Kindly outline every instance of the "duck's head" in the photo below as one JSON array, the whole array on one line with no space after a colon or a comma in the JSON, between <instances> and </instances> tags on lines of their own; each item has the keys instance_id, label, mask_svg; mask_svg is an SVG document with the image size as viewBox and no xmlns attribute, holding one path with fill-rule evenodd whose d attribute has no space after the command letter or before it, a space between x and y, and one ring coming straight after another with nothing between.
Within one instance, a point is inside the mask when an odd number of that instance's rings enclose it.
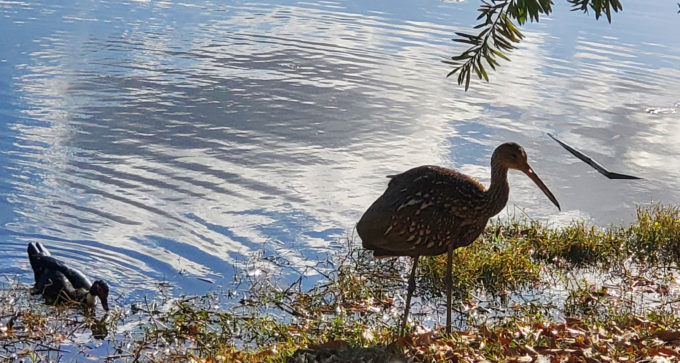
<instances>
[{"instance_id":1,"label":"duck's head","mask_svg":"<svg viewBox=\"0 0 680 363\"><path fill-rule=\"evenodd\" d=\"M89 290L89 292L91 295L99 297L103 308L105 311L109 311L108 302L109 286L105 281L101 280L96 280L92 285Z\"/></svg>"}]
</instances>

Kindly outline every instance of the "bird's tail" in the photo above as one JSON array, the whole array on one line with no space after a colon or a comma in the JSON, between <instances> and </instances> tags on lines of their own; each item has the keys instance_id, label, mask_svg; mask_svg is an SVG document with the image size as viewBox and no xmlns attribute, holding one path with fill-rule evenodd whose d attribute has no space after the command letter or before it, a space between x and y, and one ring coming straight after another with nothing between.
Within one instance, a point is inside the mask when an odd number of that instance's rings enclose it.
<instances>
[{"instance_id":1,"label":"bird's tail","mask_svg":"<svg viewBox=\"0 0 680 363\"><path fill-rule=\"evenodd\" d=\"M39 242L34 243L30 242L28 246L27 250L29 257L49 256L51 255L49 251Z\"/></svg>"},{"instance_id":2,"label":"bird's tail","mask_svg":"<svg viewBox=\"0 0 680 363\"><path fill-rule=\"evenodd\" d=\"M45 256L51 256L50 252L39 242L34 243L30 242L27 249L30 264L34 272L36 284L39 279L39 275L43 272L44 267L42 266L45 262L41 263L41 258Z\"/></svg>"}]
</instances>

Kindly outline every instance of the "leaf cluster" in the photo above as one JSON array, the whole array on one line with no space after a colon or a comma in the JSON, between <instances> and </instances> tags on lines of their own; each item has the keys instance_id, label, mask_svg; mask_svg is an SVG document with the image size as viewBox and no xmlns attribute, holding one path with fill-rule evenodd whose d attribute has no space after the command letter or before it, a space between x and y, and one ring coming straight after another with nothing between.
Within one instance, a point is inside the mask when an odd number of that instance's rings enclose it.
<instances>
[{"instance_id":1,"label":"leaf cluster","mask_svg":"<svg viewBox=\"0 0 680 363\"><path fill-rule=\"evenodd\" d=\"M459 55L453 57L449 60L444 62L455 67L446 77L458 73L458 84L465 84L465 90L469 88L471 75L473 71L479 79L483 78L488 82L488 76L483 61L494 70L499 63L498 58L509 60L504 53L516 48L515 46L524 36L511 20L514 16L520 23L528 16L533 18L539 8L521 8L514 6L511 0L494 1L484 1L478 10L480 14L476 20L484 20L474 28L482 30L477 34L471 34L460 32L455 32L458 37L454 41L470 45L469 48Z\"/></svg>"},{"instance_id":2,"label":"leaf cluster","mask_svg":"<svg viewBox=\"0 0 680 363\"><path fill-rule=\"evenodd\" d=\"M589 8L593 10L595 14L596 19L599 19L602 14L605 14L609 23L611 23L611 15L612 11L617 12L623 9L620 0L567 0L572 6L572 11L581 11L587 14Z\"/></svg>"},{"instance_id":3,"label":"leaf cluster","mask_svg":"<svg viewBox=\"0 0 680 363\"><path fill-rule=\"evenodd\" d=\"M480 31L475 34L456 32L457 37L454 41L467 44L468 48L461 53L443 62L454 67L447 75L447 77L458 74L457 81L459 85L464 84L466 92L469 87L471 76L474 72L479 79L489 80L487 70L488 66L494 71L499 64L499 59L509 60L506 53L512 51L524 37L522 33L514 23L522 25L528 21L538 22L541 15L549 15L552 10L553 0L482 0L482 4L478 9L479 15L476 20L480 21L474 28ZM572 6L573 11L582 11L587 14L590 9L594 12L597 20L604 14L611 23L611 13L622 10L621 0L567 0Z\"/></svg>"}]
</instances>

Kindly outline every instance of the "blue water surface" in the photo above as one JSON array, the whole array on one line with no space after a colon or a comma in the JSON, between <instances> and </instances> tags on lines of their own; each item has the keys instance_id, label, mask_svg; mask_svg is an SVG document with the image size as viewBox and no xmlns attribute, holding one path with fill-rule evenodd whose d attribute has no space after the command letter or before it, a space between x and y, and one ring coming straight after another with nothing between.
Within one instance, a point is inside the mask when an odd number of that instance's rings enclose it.
<instances>
[{"instance_id":1,"label":"blue water surface","mask_svg":"<svg viewBox=\"0 0 680 363\"><path fill-rule=\"evenodd\" d=\"M624 1L625 12L614 15L612 24L570 11L566 1L558 1L552 15L522 28L527 38L487 83L475 82L467 93L445 76L450 69L443 61L463 49L450 39L475 25L477 1L333 1L311 2L287 0L266 2L78 1L0 1L0 274L30 283L32 277L25 253L26 243L39 240L68 262L110 282L118 304L125 304L144 295L154 295L158 282L169 281L177 293L198 294L232 288L238 276L267 274L291 282L303 274L307 286L313 284L331 254L343 248L361 214L387 185L384 177L420 164L437 164L462 170L488 184L489 156L497 144L515 140L526 148L532 165L563 205L559 213L532 183L519 173L511 173L511 200L505 214L524 215L558 225L579 218L598 225L631 221L637 206L655 202L680 203L680 192L680 19L673 2ZM643 181L611 181L564 151L544 133L552 132L615 171L642 176Z\"/></svg>"}]
</instances>

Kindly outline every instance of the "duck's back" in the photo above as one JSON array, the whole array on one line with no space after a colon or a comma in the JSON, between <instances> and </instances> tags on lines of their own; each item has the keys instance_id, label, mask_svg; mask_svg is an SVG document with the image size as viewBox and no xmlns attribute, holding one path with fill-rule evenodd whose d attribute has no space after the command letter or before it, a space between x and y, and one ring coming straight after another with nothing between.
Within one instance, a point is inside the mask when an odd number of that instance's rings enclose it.
<instances>
[{"instance_id":1,"label":"duck's back","mask_svg":"<svg viewBox=\"0 0 680 363\"><path fill-rule=\"evenodd\" d=\"M52 257L49 251L39 243L34 244L30 243L28 247L28 254L30 263L33 270L36 284L34 289L44 289L43 285L47 283L49 279L59 279L64 278L72 285L74 289L89 289L92 283L82 272L67 265L62 261Z\"/></svg>"}]
</instances>

